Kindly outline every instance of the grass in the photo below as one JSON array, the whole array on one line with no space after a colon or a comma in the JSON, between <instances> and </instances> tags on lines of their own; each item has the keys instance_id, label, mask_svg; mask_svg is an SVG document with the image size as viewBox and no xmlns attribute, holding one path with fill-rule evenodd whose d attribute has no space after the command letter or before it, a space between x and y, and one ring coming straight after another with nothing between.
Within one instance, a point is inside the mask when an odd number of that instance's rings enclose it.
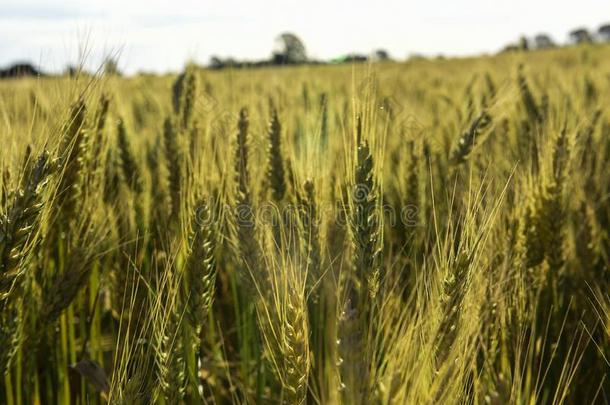
<instances>
[{"instance_id":1,"label":"grass","mask_svg":"<svg viewBox=\"0 0 610 405\"><path fill-rule=\"evenodd\" d=\"M609 403L610 212L607 164L610 157L610 47L587 46L477 58L334 66L315 66L209 71L190 65L178 76L40 78L0 82L0 170L0 404L177 404L181 403L392 404Z\"/></svg>"}]
</instances>

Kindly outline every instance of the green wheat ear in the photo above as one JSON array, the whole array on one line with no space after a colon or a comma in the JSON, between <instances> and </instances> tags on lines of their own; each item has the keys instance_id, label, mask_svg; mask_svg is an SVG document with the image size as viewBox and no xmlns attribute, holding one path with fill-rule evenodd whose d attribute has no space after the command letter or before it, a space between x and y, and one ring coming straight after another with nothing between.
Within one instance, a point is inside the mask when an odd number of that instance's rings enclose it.
<instances>
[{"instance_id":1,"label":"green wheat ear","mask_svg":"<svg viewBox=\"0 0 610 405\"><path fill-rule=\"evenodd\" d=\"M314 185L311 180L306 180L303 186L305 193L304 197L297 193L300 212L300 217L303 234L302 238L303 248L307 263L307 286L313 301L317 301L319 289L314 287L321 277L321 255L322 253L320 244L319 225L318 211Z\"/></svg>"},{"instance_id":2,"label":"green wheat ear","mask_svg":"<svg viewBox=\"0 0 610 405\"><path fill-rule=\"evenodd\" d=\"M89 147L88 136L88 131L85 127L86 109L85 103L83 99L79 99L72 107L69 119L64 125L62 132L63 137L60 151L63 168L58 193L58 199L57 203L60 207L63 221L71 222L82 200L83 190L83 181L85 165L84 159L87 155L87 151Z\"/></svg>"},{"instance_id":3,"label":"green wheat ear","mask_svg":"<svg viewBox=\"0 0 610 405\"><path fill-rule=\"evenodd\" d=\"M24 269L21 265L23 260L27 256L29 248L28 244L33 236L37 234L41 212L45 204L43 194L49 180L49 176L56 168L55 162L50 161L49 153L43 152L34 163L26 163L26 172L22 180L22 184L15 192L11 194L12 200L6 213L0 219L0 302L7 297L14 283L23 273Z\"/></svg>"},{"instance_id":4,"label":"green wheat ear","mask_svg":"<svg viewBox=\"0 0 610 405\"><path fill-rule=\"evenodd\" d=\"M170 217L168 223L174 225L179 224L181 210L182 200L183 165L182 160L183 156L182 149L178 133L174 122L171 118L167 118L164 122L164 130L163 134L164 142L164 148L168 172L168 177L169 191L171 202L171 208Z\"/></svg>"},{"instance_id":5,"label":"green wheat ear","mask_svg":"<svg viewBox=\"0 0 610 405\"><path fill-rule=\"evenodd\" d=\"M248 134L249 120L246 108L242 108L239 113L238 125L235 146L235 170L236 198L238 203L249 204L250 200L248 161L249 155Z\"/></svg>"},{"instance_id":6,"label":"green wheat ear","mask_svg":"<svg viewBox=\"0 0 610 405\"><path fill-rule=\"evenodd\" d=\"M461 315L464 297L467 289L470 278L469 272L472 258L468 252L461 250L453 261L452 267L443 281L442 287L441 304L441 321L438 329L437 342L435 352L436 368L440 368L448 358L457 337L461 320Z\"/></svg>"},{"instance_id":7,"label":"green wheat ear","mask_svg":"<svg viewBox=\"0 0 610 405\"><path fill-rule=\"evenodd\" d=\"M406 233L405 237L409 242L409 248L412 248L417 242L415 238L417 234L417 228L421 226L422 210L423 209L422 202L423 200L421 196L420 185L422 175L420 167L420 162L421 148L420 143L411 140L407 146L409 157L409 161L406 169L405 184L405 192L404 205L413 215L408 219L415 223L410 225L405 229L403 228Z\"/></svg>"},{"instance_id":8,"label":"green wheat ear","mask_svg":"<svg viewBox=\"0 0 610 405\"><path fill-rule=\"evenodd\" d=\"M179 119L177 122L180 129L183 130L191 128L194 120L195 105L198 89L196 70L195 66L188 66L183 73L180 74L172 86L172 102L175 116Z\"/></svg>"},{"instance_id":9,"label":"green wheat ear","mask_svg":"<svg viewBox=\"0 0 610 405\"><path fill-rule=\"evenodd\" d=\"M151 180L150 197L152 202L151 211L149 217L149 227L151 234L151 239L155 249L161 249L166 235L165 229L167 225L170 214L171 206L171 200L167 188L167 179L163 177L161 165L163 148L162 149L161 138L157 137L155 143L150 146L147 151L146 161Z\"/></svg>"},{"instance_id":10,"label":"green wheat ear","mask_svg":"<svg viewBox=\"0 0 610 405\"><path fill-rule=\"evenodd\" d=\"M167 404L180 404L184 399L187 385L186 378L186 366L184 356L184 352L182 328L182 323L179 315L174 308L169 308L170 313L167 321L163 328L163 332L160 338L159 347L157 351L157 365L159 383L162 393Z\"/></svg>"},{"instance_id":11,"label":"green wheat ear","mask_svg":"<svg viewBox=\"0 0 610 405\"><path fill-rule=\"evenodd\" d=\"M249 121L246 109L242 108L239 113L234 155L235 163L234 181L235 185L234 205L236 226L237 230L237 250L238 256L237 260L240 264L242 268L238 271L238 275L243 285L252 290L254 286L251 275L258 275L259 252L255 229L255 219L253 214L250 188L249 181L249 171L248 164L249 150L248 133Z\"/></svg>"},{"instance_id":12,"label":"green wheat ear","mask_svg":"<svg viewBox=\"0 0 610 405\"><path fill-rule=\"evenodd\" d=\"M287 402L293 404L304 404L306 400L308 376L310 366L309 361L308 332L306 306L299 292L294 290L289 290L286 308L285 336L282 350L286 363L286 369L287 373L285 386L287 390Z\"/></svg>"},{"instance_id":13,"label":"green wheat ear","mask_svg":"<svg viewBox=\"0 0 610 405\"><path fill-rule=\"evenodd\" d=\"M26 160L24 167L25 172L20 187L7 197L11 199L6 214L0 215L0 345L3 349L0 354L0 374L4 375L19 347L23 336L23 328L22 283L26 270L26 261L33 248L33 238L37 235L40 225L40 217L45 204L43 194L49 181L49 177L57 167L56 163L50 160L49 155L45 150L34 163ZM29 150L25 155L30 156Z\"/></svg>"},{"instance_id":14,"label":"green wheat ear","mask_svg":"<svg viewBox=\"0 0 610 405\"><path fill-rule=\"evenodd\" d=\"M540 123L543 121L543 116L537 103L531 91L525 76L523 65L519 65L518 74L518 83L521 96L522 103L530 121Z\"/></svg>"},{"instance_id":15,"label":"green wheat ear","mask_svg":"<svg viewBox=\"0 0 610 405\"><path fill-rule=\"evenodd\" d=\"M471 153L479 136L490 126L492 119L490 115L486 112L482 112L478 117L473 120L468 131L461 136L456 147L453 152L451 159L452 164L457 165L463 163L467 160Z\"/></svg>"},{"instance_id":16,"label":"green wheat ear","mask_svg":"<svg viewBox=\"0 0 610 405\"><path fill-rule=\"evenodd\" d=\"M565 180L567 175L570 153L567 132L564 128L556 138L553 152L552 165L552 173L542 193L540 205L541 210L540 227L540 236L545 254L545 258L551 270L553 277L558 276L565 262L565 248L564 244L565 234L565 217L566 211L564 197Z\"/></svg>"},{"instance_id":17,"label":"green wheat ear","mask_svg":"<svg viewBox=\"0 0 610 405\"><path fill-rule=\"evenodd\" d=\"M23 335L23 318L22 313L23 311L21 302L15 302L11 305L1 304L0 307L2 311L0 314L0 345L3 349L0 353L0 375L5 375L10 368L12 361L20 346Z\"/></svg>"},{"instance_id":18,"label":"green wheat ear","mask_svg":"<svg viewBox=\"0 0 610 405\"><path fill-rule=\"evenodd\" d=\"M197 333L205 323L213 302L215 293L216 273L215 252L216 238L211 220L211 210L204 200L197 202L191 223L191 232L189 252L186 267L186 279L189 289L189 298L188 305L191 324L195 326Z\"/></svg>"},{"instance_id":19,"label":"green wheat ear","mask_svg":"<svg viewBox=\"0 0 610 405\"><path fill-rule=\"evenodd\" d=\"M98 171L100 167L100 161L103 161L98 157L102 156L103 150L103 146L105 146L106 139L104 137L104 131L106 127L110 102L110 98L107 94L102 94L99 100L98 110L96 111L95 122L95 130L94 137L92 137L92 145L89 151L90 170L93 172L93 175L98 175Z\"/></svg>"},{"instance_id":20,"label":"green wheat ear","mask_svg":"<svg viewBox=\"0 0 610 405\"><path fill-rule=\"evenodd\" d=\"M273 199L277 202L282 201L286 191L286 187L284 167L281 145L281 126L277 112L274 108L272 111L268 132L269 147L268 148L268 158L267 181L271 189Z\"/></svg>"},{"instance_id":21,"label":"green wheat ear","mask_svg":"<svg viewBox=\"0 0 610 405\"><path fill-rule=\"evenodd\" d=\"M129 187L137 194L141 193L143 190L143 183L138 165L133 155L124 121L120 118L117 124L117 136L121 166L124 178Z\"/></svg>"},{"instance_id":22,"label":"green wheat ear","mask_svg":"<svg viewBox=\"0 0 610 405\"><path fill-rule=\"evenodd\" d=\"M344 397L347 402L368 403L370 394L369 337L367 333L367 324L375 319L376 299L380 289L381 269L381 232L378 214L378 195L374 177L374 164L368 141L362 138L362 120L358 116L356 128L356 139L357 145L350 208L350 226L353 258L350 271L344 278L343 284L346 300L340 319L339 336L339 352L341 360L340 371Z\"/></svg>"},{"instance_id":23,"label":"green wheat ear","mask_svg":"<svg viewBox=\"0 0 610 405\"><path fill-rule=\"evenodd\" d=\"M373 299L379 288L381 250L378 244L380 235L377 211L378 198L373 178L373 160L367 140L362 140L357 149L357 162L355 170L355 183L353 188L352 203L354 208L352 220L352 229L354 249L354 265L356 273L362 281L366 280L370 295Z\"/></svg>"}]
</instances>

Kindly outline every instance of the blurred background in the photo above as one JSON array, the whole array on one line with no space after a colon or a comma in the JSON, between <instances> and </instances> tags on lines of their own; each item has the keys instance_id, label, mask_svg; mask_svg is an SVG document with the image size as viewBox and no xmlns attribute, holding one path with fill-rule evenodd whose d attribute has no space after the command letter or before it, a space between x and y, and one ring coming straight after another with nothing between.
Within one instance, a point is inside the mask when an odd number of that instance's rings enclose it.
<instances>
[{"instance_id":1,"label":"blurred background","mask_svg":"<svg viewBox=\"0 0 610 405\"><path fill-rule=\"evenodd\" d=\"M139 0L126 1L112 0L2 0L0 10L0 65L4 70L17 63L31 64L33 68L48 73L60 73L79 65L94 72L109 58L117 62L116 69L126 74L141 72L161 73L181 70L187 60L202 65L224 66L228 64L276 62L301 62L303 57L312 62L335 62L389 57L401 60L411 57L447 57L495 53L510 47L548 47L583 40L608 40L607 22L610 18L610 6L603 0L559 1L550 0L498 2L480 0L437 0L425 1L383 0L374 2L357 0L324 1L264 0L249 1ZM293 52L293 59L276 57L294 42L280 35L288 32L297 39L305 53Z\"/></svg>"}]
</instances>

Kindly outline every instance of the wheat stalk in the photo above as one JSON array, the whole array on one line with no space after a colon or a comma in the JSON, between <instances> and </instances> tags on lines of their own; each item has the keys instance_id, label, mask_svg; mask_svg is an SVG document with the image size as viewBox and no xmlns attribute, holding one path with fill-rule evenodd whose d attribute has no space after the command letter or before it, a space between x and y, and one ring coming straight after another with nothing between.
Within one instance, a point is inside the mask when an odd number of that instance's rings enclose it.
<instances>
[{"instance_id":1,"label":"wheat stalk","mask_svg":"<svg viewBox=\"0 0 610 405\"><path fill-rule=\"evenodd\" d=\"M342 389L346 401L356 403L368 403L370 393L370 357L368 351L368 324L374 320L375 300L380 288L381 250L379 246L380 238L380 227L377 216L378 202L377 191L374 179L374 165L368 142L362 139L362 123L358 116L356 131L357 148L351 199L350 228L352 239L353 262L351 271L344 278L344 289L347 301L340 317L340 335L339 346Z\"/></svg>"}]
</instances>

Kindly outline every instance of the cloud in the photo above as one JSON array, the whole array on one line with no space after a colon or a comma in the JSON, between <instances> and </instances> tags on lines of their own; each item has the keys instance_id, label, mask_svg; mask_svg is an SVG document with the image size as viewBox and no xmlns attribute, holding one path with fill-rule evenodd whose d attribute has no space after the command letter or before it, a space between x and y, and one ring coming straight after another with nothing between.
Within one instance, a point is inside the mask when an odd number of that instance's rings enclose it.
<instances>
[{"instance_id":1,"label":"cloud","mask_svg":"<svg viewBox=\"0 0 610 405\"><path fill-rule=\"evenodd\" d=\"M4 4L0 6L0 20L25 21L38 21L42 20L51 21L79 20L84 18L89 19L95 18L100 19L107 17L108 13L101 9L89 8L84 4L72 1L61 1L63 2L49 1L45 2L39 1L29 1L25 0L16 4Z\"/></svg>"}]
</instances>

